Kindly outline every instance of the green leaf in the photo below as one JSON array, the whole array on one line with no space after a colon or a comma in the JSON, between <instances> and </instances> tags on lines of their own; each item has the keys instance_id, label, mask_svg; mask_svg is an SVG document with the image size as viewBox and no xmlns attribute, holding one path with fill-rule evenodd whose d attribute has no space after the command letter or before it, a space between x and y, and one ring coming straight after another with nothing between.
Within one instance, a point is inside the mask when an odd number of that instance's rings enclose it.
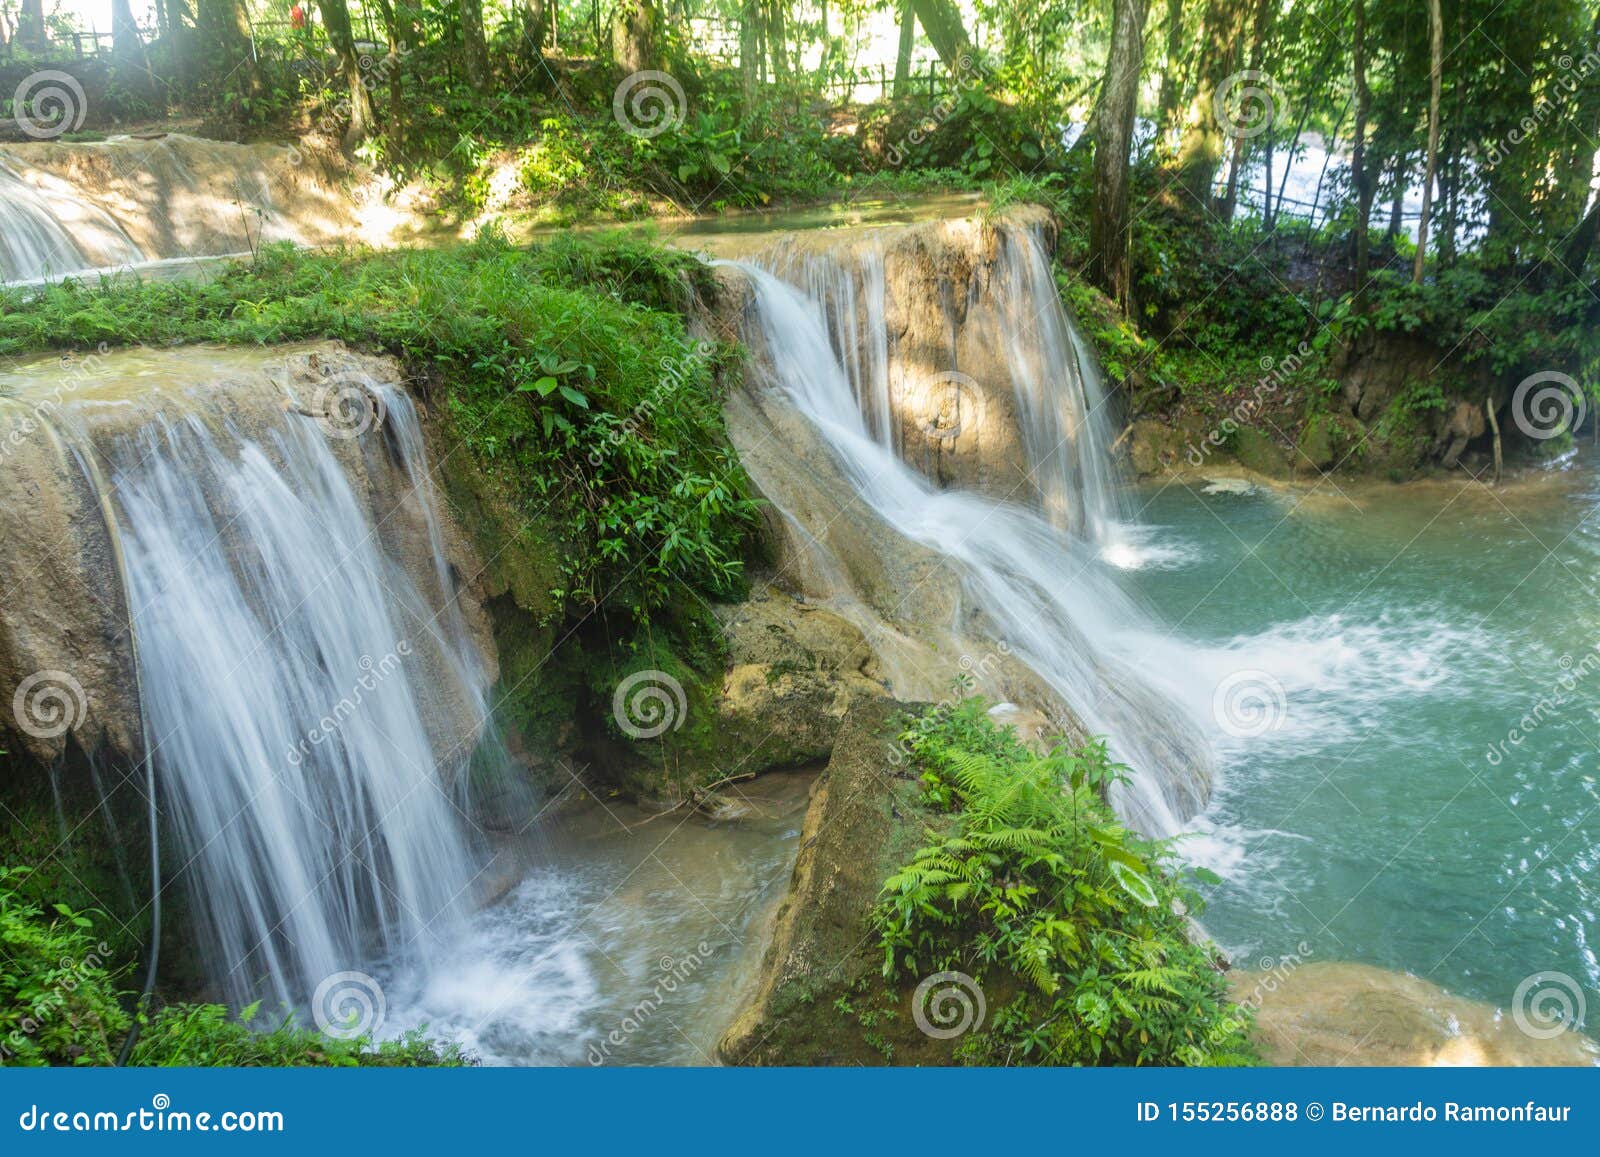
<instances>
[{"instance_id":1,"label":"green leaf","mask_svg":"<svg viewBox=\"0 0 1600 1157\"><path fill-rule=\"evenodd\" d=\"M1119 861L1113 861L1110 866L1113 876L1126 893L1146 907L1156 907L1159 901L1153 886L1148 877Z\"/></svg>"},{"instance_id":2,"label":"green leaf","mask_svg":"<svg viewBox=\"0 0 1600 1157\"><path fill-rule=\"evenodd\" d=\"M574 405L584 409L589 409L589 402L585 395L579 391L569 386L561 385L559 391L563 398Z\"/></svg>"}]
</instances>

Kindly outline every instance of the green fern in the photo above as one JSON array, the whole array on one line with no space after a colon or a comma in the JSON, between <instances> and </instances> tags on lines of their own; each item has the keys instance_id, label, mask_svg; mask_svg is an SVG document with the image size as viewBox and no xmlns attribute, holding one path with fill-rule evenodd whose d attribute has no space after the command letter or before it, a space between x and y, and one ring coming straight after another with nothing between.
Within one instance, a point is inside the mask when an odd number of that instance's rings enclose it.
<instances>
[{"instance_id":1,"label":"green fern","mask_svg":"<svg viewBox=\"0 0 1600 1157\"><path fill-rule=\"evenodd\" d=\"M1103 796L1124 774L1098 742L1037 755L989 720L977 699L923 716L900 737L921 769L924 806L956 815L955 831L935 838L885 881L875 915L887 979L911 979L934 971L959 970L973 975L988 991L1017 993L957 1055L972 1064L1253 1064L1248 1014L1230 1003L1210 953L1191 942L1185 913L1198 913L1202 902L1172 869L1166 846L1140 838L1116 821Z\"/></svg>"}]
</instances>

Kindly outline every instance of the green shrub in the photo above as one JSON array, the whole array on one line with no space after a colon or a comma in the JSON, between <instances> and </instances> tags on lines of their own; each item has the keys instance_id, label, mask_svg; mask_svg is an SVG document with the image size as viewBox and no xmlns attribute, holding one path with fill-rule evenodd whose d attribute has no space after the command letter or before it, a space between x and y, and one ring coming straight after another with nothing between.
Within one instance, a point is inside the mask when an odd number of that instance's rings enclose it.
<instances>
[{"instance_id":1,"label":"green shrub","mask_svg":"<svg viewBox=\"0 0 1600 1157\"><path fill-rule=\"evenodd\" d=\"M489 233L474 244L453 249L314 254L274 245L204 283L105 279L94 286L68 281L32 295L0 291L0 356L57 347L210 341L251 344L329 338L393 353L442 401L456 435L514 505L508 537L536 524L551 529L563 549L560 582L552 593L555 612L614 608L638 620L670 602L680 582L709 598L741 590L743 544L756 512L739 460L724 436L716 379L735 352L689 339L681 309L713 288L708 270L693 258L639 238L568 239L523 250Z\"/></svg>"},{"instance_id":2,"label":"green shrub","mask_svg":"<svg viewBox=\"0 0 1600 1157\"><path fill-rule=\"evenodd\" d=\"M982 702L971 700L916 723L900 737L921 769L926 805L957 816L955 830L924 847L885 883L876 919L889 980L955 970L971 975L991 1000L988 1026L964 1039L957 1056L970 1063L1181 1065L1253 1063L1248 1013L1228 1002L1225 980L1210 951L1191 941L1187 914L1199 912L1200 900L1175 871L1164 845L1142 839L1119 825L1101 797L1124 770L1109 762L1102 742L1038 757L985 716Z\"/></svg>"},{"instance_id":3,"label":"green shrub","mask_svg":"<svg viewBox=\"0 0 1600 1157\"><path fill-rule=\"evenodd\" d=\"M135 995L122 989L128 969L110 964L111 949L94 934L94 915L56 904L48 911L23 899L16 891L30 869L0 866L0 1064L30 1066L67 1065L100 1066L113 1065L131 1026ZM267 1032L254 1026L259 1006L251 1005L236 1017L217 1004L168 1004L157 1006L144 1025L129 1062L138 1066L331 1066L460 1065L468 1062L456 1045L431 1042L419 1032L375 1045L364 1038L334 1039L298 1026L288 1015Z\"/></svg>"}]
</instances>

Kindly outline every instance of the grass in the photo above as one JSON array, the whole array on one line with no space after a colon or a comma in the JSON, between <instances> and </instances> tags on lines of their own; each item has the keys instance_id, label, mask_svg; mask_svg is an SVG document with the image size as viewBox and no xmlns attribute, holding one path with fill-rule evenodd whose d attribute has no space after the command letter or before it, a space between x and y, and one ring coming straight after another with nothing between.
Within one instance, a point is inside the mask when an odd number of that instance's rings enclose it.
<instances>
[{"instance_id":1,"label":"grass","mask_svg":"<svg viewBox=\"0 0 1600 1157\"><path fill-rule=\"evenodd\" d=\"M755 522L748 484L722 428L718 375L737 360L736 350L690 339L683 312L716 287L700 262L636 236L569 240L518 250L491 232L472 245L448 250L310 253L275 246L205 282L147 282L127 277L56 284L38 294L0 293L0 356L57 348L213 342L259 344L326 338L396 355L447 419L451 433L498 492L512 538L534 524L556 540L562 561L547 609L551 617L605 608L642 620L670 603L679 583L709 598L740 590L744 538Z\"/></svg>"}]
</instances>

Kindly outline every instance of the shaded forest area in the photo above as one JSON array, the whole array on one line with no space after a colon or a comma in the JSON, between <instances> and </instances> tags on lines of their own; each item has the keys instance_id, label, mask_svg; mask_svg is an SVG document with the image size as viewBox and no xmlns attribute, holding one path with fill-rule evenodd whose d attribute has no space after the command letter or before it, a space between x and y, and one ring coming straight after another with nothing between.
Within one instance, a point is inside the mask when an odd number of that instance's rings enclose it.
<instances>
[{"instance_id":1,"label":"shaded forest area","mask_svg":"<svg viewBox=\"0 0 1600 1157\"><path fill-rule=\"evenodd\" d=\"M423 181L459 219L520 214L544 223L688 213L955 189L1050 201L1067 221L1064 267L1114 302L1080 300L1114 375L1132 384L1136 412L1173 413L1191 396L1227 397L1257 381L1263 356L1310 350L1267 406L1294 403L1281 422L1301 427L1374 332L1406 335L1442 354L1443 379L1396 384L1393 417L1436 416L1462 398L1502 405L1518 379L1539 370L1583 378L1595 361L1592 257L1600 231L1595 161L1600 132L1600 4L1578 0L1436 0L1401 6L1359 0L1101 0L1087 4L998 0L817 0L432 2L300 0L281 8L235 0L156 0L149 28L118 0L110 34L85 46L37 0L13 0L0 19L0 96L11 91L13 117L37 125L45 113L28 105L27 79L48 65L84 76L88 131L182 115L197 118L203 135L320 142L401 181Z\"/></svg>"}]
</instances>

